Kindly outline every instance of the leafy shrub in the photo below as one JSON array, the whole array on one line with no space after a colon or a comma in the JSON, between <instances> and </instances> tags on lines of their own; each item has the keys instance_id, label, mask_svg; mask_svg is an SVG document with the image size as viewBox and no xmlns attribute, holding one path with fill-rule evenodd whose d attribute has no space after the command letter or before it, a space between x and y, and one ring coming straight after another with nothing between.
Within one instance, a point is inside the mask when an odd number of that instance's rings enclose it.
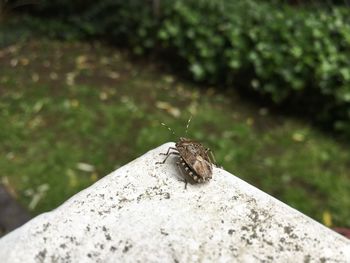
<instances>
[{"instance_id":1,"label":"leafy shrub","mask_svg":"<svg viewBox=\"0 0 350 263\"><path fill-rule=\"evenodd\" d=\"M48 7L58 9L69 6L64 19L80 30L83 35L90 37L105 37L114 42L127 44L138 54L150 51L171 55L173 60L174 56L195 80L213 83L223 82L231 87L235 87L239 83L249 90L271 99L273 103L290 105L301 112L312 114L317 121L331 124L336 128L350 134L350 11L342 6L315 9L304 5L299 7L283 4L276 5L268 1L248 1L240 0L224 1L162 0L158 16L152 5L152 1L137 1L105 0L103 1L87 1L84 6L78 1L73 4L65 4L61 1L44 1ZM44 7L41 12L46 12Z\"/></svg>"}]
</instances>

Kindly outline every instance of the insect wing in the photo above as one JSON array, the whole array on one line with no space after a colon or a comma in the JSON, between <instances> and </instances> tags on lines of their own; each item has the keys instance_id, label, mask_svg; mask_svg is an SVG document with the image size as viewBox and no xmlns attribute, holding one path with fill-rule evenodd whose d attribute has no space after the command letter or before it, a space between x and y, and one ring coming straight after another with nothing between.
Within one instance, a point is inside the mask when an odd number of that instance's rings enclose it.
<instances>
[{"instance_id":1,"label":"insect wing","mask_svg":"<svg viewBox=\"0 0 350 263\"><path fill-rule=\"evenodd\" d=\"M181 156L188 166L200 177L204 179L208 179L211 178L212 174L212 165L210 161L209 157L206 152L204 147L199 143L192 141L185 141L187 142L182 142L177 145L177 148Z\"/></svg>"},{"instance_id":2,"label":"insect wing","mask_svg":"<svg viewBox=\"0 0 350 263\"><path fill-rule=\"evenodd\" d=\"M212 174L212 167L211 163L210 163L206 160L200 156L197 156L195 163L193 165L193 170L199 175L203 178L205 179L207 178L211 178Z\"/></svg>"}]
</instances>

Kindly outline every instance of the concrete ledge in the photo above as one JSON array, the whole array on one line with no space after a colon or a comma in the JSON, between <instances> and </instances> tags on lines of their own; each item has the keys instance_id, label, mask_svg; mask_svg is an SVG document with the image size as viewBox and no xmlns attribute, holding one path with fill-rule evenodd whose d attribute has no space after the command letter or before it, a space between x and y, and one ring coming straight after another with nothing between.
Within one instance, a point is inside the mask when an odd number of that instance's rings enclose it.
<instances>
[{"instance_id":1,"label":"concrete ledge","mask_svg":"<svg viewBox=\"0 0 350 263\"><path fill-rule=\"evenodd\" d=\"M164 152L174 143L167 143L149 152L105 177L90 187L78 193L55 210L38 216L19 228L0 239L0 262L167 262L350 262L350 241L229 173L221 169L215 168L213 178L209 183L200 185L188 185L187 190L178 178L179 172L172 158L165 165L154 164L161 159L160 152Z\"/></svg>"}]
</instances>

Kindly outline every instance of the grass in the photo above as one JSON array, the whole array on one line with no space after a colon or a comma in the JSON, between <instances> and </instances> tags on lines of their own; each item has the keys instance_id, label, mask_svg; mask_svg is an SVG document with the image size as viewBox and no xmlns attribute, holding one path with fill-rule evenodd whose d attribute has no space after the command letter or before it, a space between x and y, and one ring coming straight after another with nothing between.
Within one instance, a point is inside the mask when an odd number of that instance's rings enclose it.
<instances>
[{"instance_id":1,"label":"grass","mask_svg":"<svg viewBox=\"0 0 350 263\"><path fill-rule=\"evenodd\" d=\"M219 93L212 87L198 86L180 79L150 61L136 61L130 58L122 51L97 43L61 42L42 39L16 43L0 50L0 107L0 175L3 183L33 215L52 209L74 194L120 166L162 143L177 139L159 124L164 122L175 130L179 136L183 134L188 117L193 114L189 135L213 149L217 160L225 169L319 221L329 225L350 227L350 153L349 148L305 123L279 114L273 114L267 109L252 105L234 93Z\"/></svg>"}]
</instances>

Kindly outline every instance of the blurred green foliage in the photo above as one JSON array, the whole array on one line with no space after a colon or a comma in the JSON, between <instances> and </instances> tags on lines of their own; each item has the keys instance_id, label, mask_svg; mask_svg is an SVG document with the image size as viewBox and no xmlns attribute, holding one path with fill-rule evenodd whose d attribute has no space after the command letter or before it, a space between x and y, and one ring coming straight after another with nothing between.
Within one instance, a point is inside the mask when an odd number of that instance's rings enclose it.
<instances>
[{"instance_id":1,"label":"blurred green foliage","mask_svg":"<svg viewBox=\"0 0 350 263\"><path fill-rule=\"evenodd\" d=\"M161 0L159 10L154 7L155 1L139 1L106 0L102 1L45 1L32 10L35 14L43 16L58 14L60 18L49 23L37 21L36 28L46 29L51 35L66 38L91 38L102 37L118 44L127 44L136 54L142 54L150 51L162 54L163 58L182 68L195 80L210 83L222 83L235 88L239 87L264 97L274 104L283 105L312 118L319 123L329 125L350 137L350 10L342 6L332 6L316 8L305 5L296 6L274 1L215 1Z\"/></svg>"}]
</instances>

